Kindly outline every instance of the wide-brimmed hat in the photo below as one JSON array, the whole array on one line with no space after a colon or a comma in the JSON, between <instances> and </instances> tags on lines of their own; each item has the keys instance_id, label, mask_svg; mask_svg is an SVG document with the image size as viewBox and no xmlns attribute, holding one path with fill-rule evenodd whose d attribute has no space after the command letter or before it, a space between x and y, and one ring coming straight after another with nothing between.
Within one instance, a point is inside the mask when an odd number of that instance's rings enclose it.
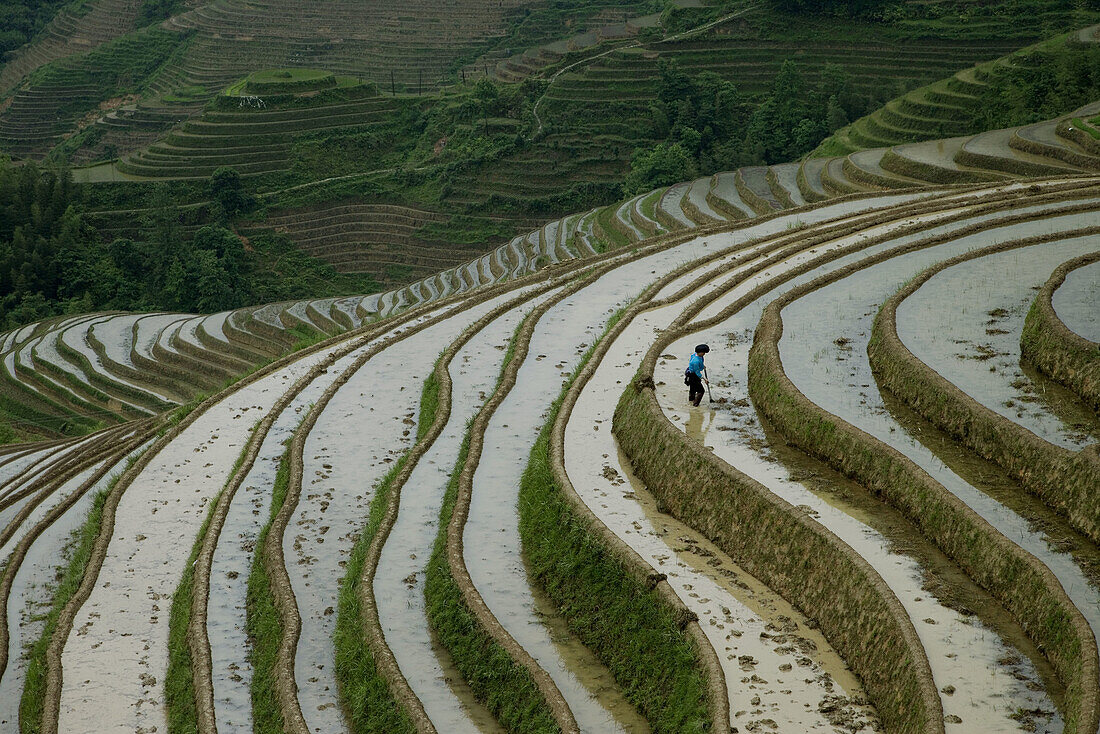
<instances>
[{"instance_id":1,"label":"wide-brimmed hat","mask_svg":"<svg viewBox=\"0 0 1100 734\"><path fill-rule=\"evenodd\" d=\"M709 353L710 349L706 344L701 344L696 346L694 351L697 353Z\"/></svg>"}]
</instances>

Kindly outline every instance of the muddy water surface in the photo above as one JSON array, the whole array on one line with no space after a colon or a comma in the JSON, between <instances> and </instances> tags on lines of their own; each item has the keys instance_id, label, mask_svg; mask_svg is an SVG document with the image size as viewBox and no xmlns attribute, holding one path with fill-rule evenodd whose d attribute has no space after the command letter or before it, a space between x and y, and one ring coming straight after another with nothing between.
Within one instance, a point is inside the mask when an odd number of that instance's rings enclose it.
<instances>
[{"instance_id":1,"label":"muddy water surface","mask_svg":"<svg viewBox=\"0 0 1100 734\"><path fill-rule=\"evenodd\" d=\"M45 614L50 607L55 589L51 582L58 567L64 559L64 549L70 544L72 535L84 522L97 494L108 486L125 467L129 459L135 457L149 446L147 444L118 463L115 468L89 489L62 515L41 533L28 550L13 580L7 605L8 625L8 664L0 681L0 728L14 727L18 719L18 710L26 676L27 664L26 654L29 648L40 636L45 626ZM98 465L66 484L56 495L58 502L77 488L102 465Z\"/></svg>"},{"instance_id":2,"label":"muddy water surface","mask_svg":"<svg viewBox=\"0 0 1100 734\"><path fill-rule=\"evenodd\" d=\"M864 356L871 321L879 303L906 278L939 259L990 243L991 232L977 237L964 238L926 252L912 254L859 272L839 283L806 296L784 311L785 332L781 344L784 366L792 380L813 401L902 451L1014 540L1051 567L1080 606L1087 606L1096 595L1067 554L1054 554L1022 518L970 486L947 468L916 440L905 435L883 406ZM960 712L957 697L944 701L947 712L966 721L977 716L995 731L997 717L1013 713L1004 702L1013 700L1036 701L1036 695L1027 690L1026 679L1034 680L1034 674L1018 669L1007 675L997 669L1005 655L979 653L980 647L974 644L966 664L985 666L992 681L986 692L1001 688L999 681L1007 677L1004 688L998 692L1003 702L974 700L971 706ZM1014 237L1032 234L1038 225L1021 225L1011 230ZM928 650L938 682L940 657L932 647ZM1070 218L1062 218L1062 226L1077 226ZM1016 723L1003 719L1002 727L1012 729ZM918 623L918 631L925 640L927 629ZM1035 705L1047 711L1050 705L1039 700ZM953 652L950 646L941 649L944 658ZM958 646L960 637L953 635L951 646ZM1090 623L1095 627L1096 615L1094 610ZM968 678L973 680L977 672L971 670ZM1045 220L1054 227L1059 220Z\"/></svg>"},{"instance_id":3,"label":"muddy water surface","mask_svg":"<svg viewBox=\"0 0 1100 734\"><path fill-rule=\"evenodd\" d=\"M209 502L225 483L249 435L252 422L244 418L246 408L263 415L288 388L327 354L323 351L305 357L234 392L205 411L169 445L163 448L130 486L119 503L112 540L92 594L79 611L62 656L64 674L59 721L60 731L93 733L118 729L164 728L163 683L167 659L169 603L198 530L206 516ZM89 720L87 711L98 711L95 721Z\"/></svg>"},{"instance_id":4,"label":"muddy water surface","mask_svg":"<svg viewBox=\"0 0 1100 734\"><path fill-rule=\"evenodd\" d=\"M1050 405L1061 393L1044 394L1041 387L1032 382L1020 366L1020 336L1026 315L1037 290L1061 262L1096 249L1096 237L1081 237L993 254L956 265L936 274L897 307L897 329L903 343L919 359L989 409L1013 421L1051 443L1074 451L1096 441L1100 434L1095 413L1079 402ZM1079 226L1100 222L1100 215L1080 218Z\"/></svg>"},{"instance_id":5,"label":"muddy water surface","mask_svg":"<svg viewBox=\"0 0 1100 734\"><path fill-rule=\"evenodd\" d=\"M1100 343L1100 262L1095 262L1089 265L1074 269L1068 273L1064 283L1054 293L1052 299L1053 306L1060 319L1074 332L1094 342Z\"/></svg>"},{"instance_id":6,"label":"muddy water surface","mask_svg":"<svg viewBox=\"0 0 1100 734\"><path fill-rule=\"evenodd\" d=\"M695 531L655 511L654 503L622 457L611 431L616 396L628 384L658 330L665 327L678 313L683 303L641 313L617 339L573 408L565 436L566 469L577 492L599 518L656 569L666 574L675 592L699 618L702 629L718 656L727 682L731 720L750 731L832 731L834 723L870 723L876 719L868 707L852 704L851 698L863 699L861 687L821 636L809 632L804 619ZM711 412L695 411L701 425L714 418Z\"/></svg>"},{"instance_id":7,"label":"muddy water surface","mask_svg":"<svg viewBox=\"0 0 1100 734\"><path fill-rule=\"evenodd\" d=\"M656 294L655 299L667 298L705 272L717 273L728 268L730 261L743 256L741 245L750 240L793 233L799 228L833 219L864 214L871 210L893 206L915 200L921 196L913 194L877 197L859 202L863 206L853 206L853 201L826 205L802 213L781 215L769 220L731 231L700 237L698 241L707 248L704 252L710 254L727 250L735 250L729 256L703 266L673 280ZM766 242L743 252L758 251L766 247ZM863 236L870 236L873 232L869 229ZM888 229L899 225L887 225Z\"/></svg>"},{"instance_id":8,"label":"muddy water surface","mask_svg":"<svg viewBox=\"0 0 1100 734\"><path fill-rule=\"evenodd\" d=\"M217 726L236 731L250 731L252 726L250 689L252 678L246 622L247 582L255 554L258 536L270 517L271 495L280 461L286 449L285 442L289 440L311 404L347 369L362 352L381 342L373 339L337 361L302 390L276 419L264 440L252 468L242 482L229 507L214 555L210 573L210 595L207 608L207 632L211 648L211 670ZM239 419L255 426L264 416L259 410L245 408ZM394 336L406 329L395 329Z\"/></svg>"},{"instance_id":9,"label":"muddy water surface","mask_svg":"<svg viewBox=\"0 0 1100 734\"><path fill-rule=\"evenodd\" d=\"M382 552L373 585L383 634L403 673L438 731L492 731L498 728L494 719L476 701L460 677L448 680L455 672L447 669L435 650L425 611L424 585L426 568L438 533L438 515L468 422L493 391L508 342L525 313L549 296L541 296L501 317L476 334L451 362L453 404L449 421L430 449L421 458L401 491L400 512Z\"/></svg>"},{"instance_id":10,"label":"muddy water surface","mask_svg":"<svg viewBox=\"0 0 1100 734\"><path fill-rule=\"evenodd\" d=\"M302 492L283 539L283 550L303 627L296 651L295 672L301 708L311 731L335 734L347 729L339 704L332 643L340 578L351 550L365 519L378 481L415 441L422 386L442 346L452 342L468 324L517 294L512 292L448 317L376 354L339 389L320 416L305 442Z\"/></svg>"}]
</instances>

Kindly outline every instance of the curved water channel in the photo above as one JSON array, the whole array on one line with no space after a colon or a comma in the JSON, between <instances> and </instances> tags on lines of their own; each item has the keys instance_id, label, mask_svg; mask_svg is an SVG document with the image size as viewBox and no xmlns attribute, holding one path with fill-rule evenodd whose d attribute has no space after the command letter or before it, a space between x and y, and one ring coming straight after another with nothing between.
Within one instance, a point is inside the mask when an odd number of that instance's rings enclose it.
<instances>
[{"instance_id":1,"label":"curved water channel","mask_svg":"<svg viewBox=\"0 0 1100 734\"><path fill-rule=\"evenodd\" d=\"M1070 271L1062 285L1053 293L1052 304L1057 314L1066 326L1079 335L1094 342L1100 343L1100 262L1094 262Z\"/></svg>"}]
</instances>

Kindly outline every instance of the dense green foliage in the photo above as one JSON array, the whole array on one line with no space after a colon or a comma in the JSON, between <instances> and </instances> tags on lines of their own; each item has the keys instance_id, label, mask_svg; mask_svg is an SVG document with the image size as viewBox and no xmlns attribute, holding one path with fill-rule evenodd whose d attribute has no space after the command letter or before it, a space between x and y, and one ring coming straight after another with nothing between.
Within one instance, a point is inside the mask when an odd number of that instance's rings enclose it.
<instances>
[{"instance_id":1,"label":"dense green foliage","mask_svg":"<svg viewBox=\"0 0 1100 734\"><path fill-rule=\"evenodd\" d=\"M49 22L56 13L69 0L0 0L0 61L2 61L6 53L15 49L26 43Z\"/></svg>"},{"instance_id":2,"label":"dense green foliage","mask_svg":"<svg viewBox=\"0 0 1100 734\"><path fill-rule=\"evenodd\" d=\"M75 249L86 235L79 214L79 199L69 175L39 171L33 164L17 168L0 159L0 327L14 325L57 313L63 271L61 254Z\"/></svg>"},{"instance_id":3,"label":"dense green foliage","mask_svg":"<svg viewBox=\"0 0 1100 734\"><path fill-rule=\"evenodd\" d=\"M207 224L188 237L167 188L153 187L137 237L103 242L85 220L82 194L67 172L44 171L32 164L17 168L0 161L0 309L0 327L7 328L55 315L103 310L168 310L210 312L252 304L303 297L319 297L377 290L377 283L368 276L337 274L330 265L308 257L282 236L266 235L247 241L217 221L222 212L237 212L252 202L240 189L239 177L229 169L212 179L210 192L217 203Z\"/></svg>"},{"instance_id":4,"label":"dense green foliage","mask_svg":"<svg viewBox=\"0 0 1100 734\"><path fill-rule=\"evenodd\" d=\"M954 75L902 95L854 122L823 142L814 152L814 156L844 155L855 150L891 146L901 143L952 137L1048 120L1071 111L1100 97L1100 46L1077 42L1077 33L1070 33L1025 48L1003 58Z\"/></svg>"},{"instance_id":5,"label":"dense green foliage","mask_svg":"<svg viewBox=\"0 0 1100 734\"><path fill-rule=\"evenodd\" d=\"M991 32L1012 34L1012 26L1021 22L1040 23L1045 27L1032 27L1048 35L1051 29L1075 23L1072 16L1083 12L1100 10L1100 1L1096 0L1009 0L1002 2L976 2L972 0L935 0L919 3L906 3L895 0L770 0L770 6L779 12L802 16L826 16L875 20L917 30L943 32L949 29L962 31L961 35L967 35L964 26L971 25L979 33L988 36Z\"/></svg>"},{"instance_id":6,"label":"dense green foliage","mask_svg":"<svg viewBox=\"0 0 1100 734\"><path fill-rule=\"evenodd\" d=\"M139 26L145 26L155 22L163 20L183 10L183 5L182 0L143 0L142 4L139 10Z\"/></svg>"},{"instance_id":7,"label":"dense green foliage","mask_svg":"<svg viewBox=\"0 0 1100 734\"><path fill-rule=\"evenodd\" d=\"M1013 44L991 39L1031 37L1088 23L1099 0L1011 0L1001 3L935 0L917 5L868 0L780 0L760 5L721 0L683 9L663 0L556 0L509 11L506 34L490 39L452 67L457 84L431 96L380 94L376 86L318 71L257 71L251 79L290 85L282 94L265 94L263 107L243 108L240 97L213 95L203 116L178 126L159 151L154 145L146 168L119 169L133 174L195 177L154 193L146 181L98 183L82 194L69 217L54 209L0 253L0 326L85 308L222 308L280 298L364 291L421 274L399 256L370 276L346 278L297 253L286 239L263 236L233 244L232 223L263 218L257 199L268 209L305 206L345 199L398 204L445 213L452 221L426 227L422 236L433 243L494 246L550 217L614 202L625 194L745 165L774 164L800 158L827 136L901 93L938 77L953 61L966 65L1005 53ZM60 97L59 118L72 126L104 100L148 91L150 80L187 46L187 36L150 27L41 68L32 76L32 89L72 87L90 92ZM499 59L600 24L660 12L660 22L618 52L582 64L549 82L549 72L513 85L457 71L483 52ZM1054 57L1013 71L984 105L975 128L1052 116L1097 93L1095 52L1084 59ZM95 141L104 126L92 125L54 147L54 159L123 152ZM175 11L175 0L144 0L142 18L158 18ZM863 44L896 45L897 54L872 61L858 51ZM703 34L668 37L736 12L737 18ZM337 85L296 95L298 82L312 86L320 77ZM573 63L595 51L565 51L562 63ZM156 201L149 213L131 213L141 200ZM119 209L115 215L87 216L90 209ZM27 209L13 227L35 219ZM908 69L906 59L932 57ZM962 48L959 37L982 41ZM92 225L112 236L96 238Z\"/></svg>"},{"instance_id":8,"label":"dense green foliage","mask_svg":"<svg viewBox=\"0 0 1100 734\"><path fill-rule=\"evenodd\" d=\"M786 60L771 84L770 92L761 99L740 92L735 84L709 71L690 77L673 61L659 60L661 84L656 99L649 106L653 137L664 140L651 149L636 149L624 188L628 194L687 180L693 175L747 165L771 164L794 160L813 149L825 136L846 124L851 116L857 116L876 101L852 89L850 75L838 66L826 65L817 82L811 85L799 64Z\"/></svg>"},{"instance_id":9,"label":"dense green foliage","mask_svg":"<svg viewBox=\"0 0 1100 734\"><path fill-rule=\"evenodd\" d=\"M1013 65L998 68L981 100L975 121L975 130L994 129L1044 120L1063 114L1100 97L1100 48L1093 45L1086 46L1059 43L1043 45L1022 56Z\"/></svg>"}]
</instances>

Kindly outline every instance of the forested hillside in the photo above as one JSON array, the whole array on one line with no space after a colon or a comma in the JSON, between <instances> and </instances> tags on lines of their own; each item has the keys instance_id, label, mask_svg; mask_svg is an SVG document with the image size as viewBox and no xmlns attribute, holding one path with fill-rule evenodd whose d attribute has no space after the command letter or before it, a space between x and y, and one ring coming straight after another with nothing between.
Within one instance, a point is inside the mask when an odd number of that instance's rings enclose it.
<instances>
[{"instance_id":1,"label":"forested hillside","mask_svg":"<svg viewBox=\"0 0 1100 734\"><path fill-rule=\"evenodd\" d=\"M63 12L128 19L113 36L90 37L83 52L51 44L61 30L34 35L52 15L47 6L10 4L12 33L25 26L30 44L10 55L2 74L27 69L0 107L0 146L17 160L40 160L39 186L62 180L73 213L66 228L38 233L24 203L13 207L3 312L6 325L65 311L99 308L219 309L265 299L308 295L319 280L355 290L401 285L457 263L551 218L711 173L887 145L1047 119L1094 99L1100 75L1097 46L1064 34L1100 17L1090 4L1034 0L989 4L951 0L909 6L880 2L706 2L509 3L492 9L460 3L444 21L462 28L436 67L370 65L333 40L285 46L294 16L275 0L259 5L153 2L122 8L107 0L88 0ZM928 107L907 106L916 121L891 137L899 121L881 116L975 65L981 78L946 102L943 124L930 123ZM98 273L86 280L35 264L35 253L75 248L97 253L68 256ZM314 8L319 37L334 33L332 19L363 24L335 5ZM213 195L216 173L238 182L240 204L226 207ZM421 35L428 26L409 25L409 59L440 52ZM143 275L141 287L115 287L132 266ZM281 277L257 283L273 260ZM206 284L197 290L172 284L182 279Z\"/></svg>"}]
</instances>

